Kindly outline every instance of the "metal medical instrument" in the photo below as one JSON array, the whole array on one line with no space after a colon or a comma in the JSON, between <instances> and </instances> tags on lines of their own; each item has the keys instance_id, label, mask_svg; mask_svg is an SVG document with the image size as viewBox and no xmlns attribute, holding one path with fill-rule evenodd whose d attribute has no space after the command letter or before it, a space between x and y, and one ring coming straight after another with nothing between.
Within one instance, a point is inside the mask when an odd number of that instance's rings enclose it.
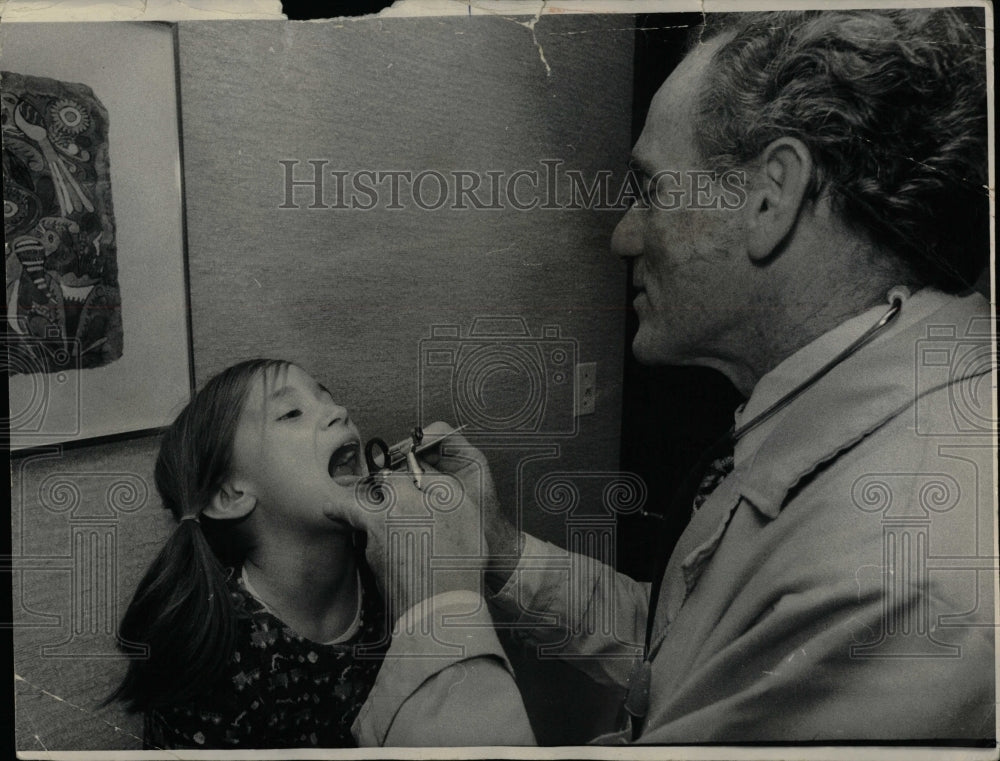
<instances>
[{"instance_id":1,"label":"metal medical instrument","mask_svg":"<svg viewBox=\"0 0 1000 761\"><path fill-rule=\"evenodd\" d=\"M425 436L424 432L419 426L412 429L410 436L389 447L383 439L375 437L367 442L364 449L365 458L369 472L373 474L387 469L397 471L405 469L412 474L416 486L420 488L423 471L416 459L416 455L437 446L450 436L463 430L467 426L463 425L445 434Z\"/></svg>"}]
</instances>

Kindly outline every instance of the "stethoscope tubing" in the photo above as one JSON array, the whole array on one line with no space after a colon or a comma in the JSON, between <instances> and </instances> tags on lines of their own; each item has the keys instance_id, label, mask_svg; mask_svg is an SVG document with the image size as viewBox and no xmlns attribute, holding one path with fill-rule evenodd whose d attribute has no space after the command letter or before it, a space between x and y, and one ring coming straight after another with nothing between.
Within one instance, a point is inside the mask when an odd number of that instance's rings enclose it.
<instances>
[{"instance_id":1,"label":"stethoscope tubing","mask_svg":"<svg viewBox=\"0 0 1000 761\"><path fill-rule=\"evenodd\" d=\"M900 295L892 295L890 307L880 319L847 347L791 391L751 420L738 428L733 427L707 449L682 481L670 504L671 515L676 510L683 510L690 505L706 469L711 462L733 448L739 439L786 407L832 370L858 351L895 320L901 310L903 299ZM651 584L644 651L644 660L649 660L651 654L654 620L667 563L666 551L657 553ZM661 535L661 540L665 535L665 530Z\"/></svg>"}]
</instances>

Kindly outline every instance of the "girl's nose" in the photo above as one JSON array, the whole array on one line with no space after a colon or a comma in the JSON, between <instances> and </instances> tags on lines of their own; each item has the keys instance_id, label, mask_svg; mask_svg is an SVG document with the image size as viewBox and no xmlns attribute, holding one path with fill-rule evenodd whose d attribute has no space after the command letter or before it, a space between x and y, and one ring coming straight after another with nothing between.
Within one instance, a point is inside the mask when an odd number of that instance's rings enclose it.
<instances>
[{"instance_id":1,"label":"girl's nose","mask_svg":"<svg viewBox=\"0 0 1000 761\"><path fill-rule=\"evenodd\" d=\"M344 407L335 403L329 403L325 413L328 427L338 424L347 424L350 422L348 410Z\"/></svg>"}]
</instances>

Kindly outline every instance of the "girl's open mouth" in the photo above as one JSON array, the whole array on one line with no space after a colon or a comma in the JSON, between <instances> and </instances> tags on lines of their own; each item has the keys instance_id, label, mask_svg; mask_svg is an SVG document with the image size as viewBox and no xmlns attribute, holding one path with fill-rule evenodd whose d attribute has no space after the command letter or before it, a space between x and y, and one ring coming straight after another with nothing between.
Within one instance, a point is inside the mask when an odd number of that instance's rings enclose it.
<instances>
[{"instance_id":1,"label":"girl's open mouth","mask_svg":"<svg viewBox=\"0 0 1000 761\"><path fill-rule=\"evenodd\" d=\"M337 479L346 476L358 476L363 475L359 458L360 446L359 441L350 441L336 449L331 456L328 465L328 472L331 478Z\"/></svg>"}]
</instances>

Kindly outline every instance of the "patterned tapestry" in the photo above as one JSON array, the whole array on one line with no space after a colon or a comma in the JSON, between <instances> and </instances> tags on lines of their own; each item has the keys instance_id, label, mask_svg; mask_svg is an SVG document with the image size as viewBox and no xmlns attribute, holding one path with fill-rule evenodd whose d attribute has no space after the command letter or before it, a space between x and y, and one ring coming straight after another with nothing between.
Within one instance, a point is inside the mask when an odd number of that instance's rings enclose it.
<instances>
[{"instance_id":1,"label":"patterned tapestry","mask_svg":"<svg viewBox=\"0 0 1000 761\"><path fill-rule=\"evenodd\" d=\"M121 357L124 348L108 155L108 114L89 86L2 71L2 153L6 282L6 334L8 349L7 375L101 367Z\"/></svg>"}]
</instances>

